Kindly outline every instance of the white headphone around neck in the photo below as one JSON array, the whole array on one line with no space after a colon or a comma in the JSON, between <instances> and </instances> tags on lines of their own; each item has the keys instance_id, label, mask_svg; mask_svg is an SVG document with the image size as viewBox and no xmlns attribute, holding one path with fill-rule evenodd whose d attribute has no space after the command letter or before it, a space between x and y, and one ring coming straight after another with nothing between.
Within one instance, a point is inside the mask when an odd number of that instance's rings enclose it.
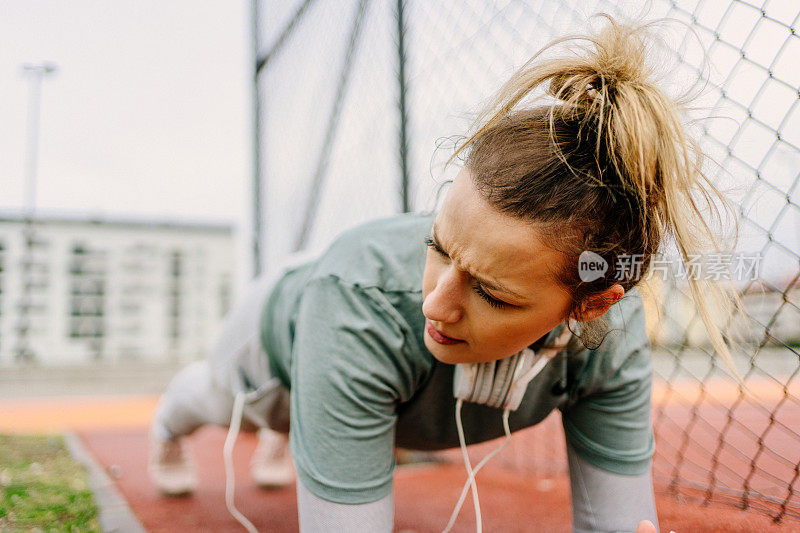
<instances>
[{"instance_id":1,"label":"white headphone around neck","mask_svg":"<svg viewBox=\"0 0 800 533\"><path fill-rule=\"evenodd\" d=\"M457 399L455 413L460 445L468 475L468 479L448 523L442 533L448 533L453 526L463 504L469 487L471 486L475 511L477 532L482 533L482 523L475 475L491 458L503 449L510 439L509 415L519 407L528 385L534 378L561 350L557 348L544 348L537 352L527 347L520 352L500 360L483 363L467 363L457 364L455 368L453 387L454 395ZM473 470L466 448L466 441L461 418L461 409L464 401L482 404L503 409L503 425L506 437L502 445L484 457ZM577 335L577 321L570 317L564 324L562 331L552 343L556 346L565 346L575 331Z\"/></svg>"},{"instance_id":2,"label":"white headphone around neck","mask_svg":"<svg viewBox=\"0 0 800 533\"><path fill-rule=\"evenodd\" d=\"M514 411L519 407L529 383L560 350L552 348L537 351L527 347L518 353L500 360L481 363L464 363L456 365L453 386L454 397L466 401ZM559 336L552 343L556 345L565 345L576 329L578 323L570 317Z\"/></svg>"}]
</instances>

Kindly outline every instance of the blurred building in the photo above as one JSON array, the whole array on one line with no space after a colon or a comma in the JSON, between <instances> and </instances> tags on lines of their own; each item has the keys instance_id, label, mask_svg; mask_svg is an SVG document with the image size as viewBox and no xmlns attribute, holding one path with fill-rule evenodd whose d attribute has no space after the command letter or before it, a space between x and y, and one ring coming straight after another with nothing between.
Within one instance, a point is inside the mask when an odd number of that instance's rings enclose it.
<instances>
[{"instance_id":1,"label":"blurred building","mask_svg":"<svg viewBox=\"0 0 800 533\"><path fill-rule=\"evenodd\" d=\"M26 360L50 364L84 362L99 359L110 361L135 360L187 360L205 355L209 350L218 325L231 303L235 253L232 227L227 225L201 224L177 224L140 220L92 220L62 217L40 217L28 228L23 218L15 215L0 215L0 363L6 364Z\"/></svg>"}]
</instances>

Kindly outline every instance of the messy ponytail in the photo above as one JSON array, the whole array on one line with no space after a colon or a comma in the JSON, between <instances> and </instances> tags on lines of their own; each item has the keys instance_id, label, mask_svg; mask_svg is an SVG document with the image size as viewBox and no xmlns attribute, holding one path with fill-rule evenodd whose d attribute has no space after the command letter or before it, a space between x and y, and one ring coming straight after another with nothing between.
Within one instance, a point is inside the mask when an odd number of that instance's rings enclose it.
<instances>
[{"instance_id":1,"label":"messy ponytail","mask_svg":"<svg viewBox=\"0 0 800 533\"><path fill-rule=\"evenodd\" d=\"M654 41L647 25L624 25L605 15L606 25L598 34L561 38L545 47L518 70L476 120L476 131L459 146L450 160L466 152L465 165L482 197L501 212L534 222L548 238L549 245L566 259L553 275L572 295L571 315L617 282L627 291L639 285L650 270L652 258L672 239L685 262L693 255L726 249L724 239L716 235L704 212L723 223L720 208L733 214L731 204L703 172L703 155L684 127L685 108L681 100L668 97L656 84L647 62ZM688 277L694 301L714 347L738 377L725 337L730 341L729 321L741 304L737 292L714 281ZM585 249L600 255L609 266L601 278L585 282L578 274L578 258ZM585 342L598 339L605 322L582 323L581 338ZM543 54L566 44L567 55L546 59ZM635 257L639 268L623 268L622 256ZM725 324L725 331L715 322L715 318ZM534 103L520 105L533 97Z\"/></svg>"}]
</instances>

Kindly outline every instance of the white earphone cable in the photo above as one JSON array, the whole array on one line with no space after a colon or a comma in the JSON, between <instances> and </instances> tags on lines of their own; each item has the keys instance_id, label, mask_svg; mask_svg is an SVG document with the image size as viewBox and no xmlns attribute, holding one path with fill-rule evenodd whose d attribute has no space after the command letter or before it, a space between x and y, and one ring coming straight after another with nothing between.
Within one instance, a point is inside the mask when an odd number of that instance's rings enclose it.
<instances>
[{"instance_id":1,"label":"white earphone cable","mask_svg":"<svg viewBox=\"0 0 800 533\"><path fill-rule=\"evenodd\" d=\"M245 396L245 392L238 392L235 397L230 424L223 450L226 479L225 499L228 510L245 529L250 533L258 533L258 531L252 523L235 507L234 500L235 477L232 453L240 427L244 404Z\"/></svg>"},{"instance_id":2,"label":"white earphone cable","mask_svg":"<svg viewBox=\"0 0 800 533\"><path fill-rule=\"evenodd\" d=\"M463 488L460 497L447 525L442 533L448 533L452 528L464 502L467 494L467 488L471 486L472 490L476 513L476 522L477 532L481 533L482 529L482 524L475 477L480 470L492 457L498 453L510 442L511 434L509 426L509 418L510 410L504 410L502 419L506 437L503 443L496 449L487 455L481 460L473 471L469 459L467 452L461 419L461 411L462 401L460 398L456 404L456 420L462 452L468 472L468 479Z\"/></svg>"}]
</instances>

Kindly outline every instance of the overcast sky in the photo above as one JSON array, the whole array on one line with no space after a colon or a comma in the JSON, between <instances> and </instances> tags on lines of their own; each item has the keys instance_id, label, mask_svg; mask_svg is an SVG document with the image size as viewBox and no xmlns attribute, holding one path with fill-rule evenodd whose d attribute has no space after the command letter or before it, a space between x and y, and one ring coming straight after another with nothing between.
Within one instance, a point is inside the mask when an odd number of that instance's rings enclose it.
<instances>
[{"instance_id":1,"label":"overcast sky","mask_svg":"<svg viewBox=\"0 0 800 533\"><path fill-rule=\"evenodd\" d=\"M61 211L110 217L125 216L231 222L246 233L250 226L250 0L113 0L0 0L0 210L23 207L26 124L29 85L20 68L23 64L45 60L55 62L59 70L44 81L41 106L37 206L42 211ZM423 198L435 187L430 164L438 139L463 132L463 112L482 99L547 36L540 31L530 35L519 28L544 28L542 20L562 32L566 14L581 6L590 13L603 2L510 3L489 8L480 0L409 3L409 101L415 112L411 118L411 175ZM288 250L302 206L298 186L310 181L325 129L355 2L319 2L307 13L292 42L270 65L271 97L265 133L270 182L264 215L274 241L266 243L273 254ZM351 214L354 220L396 210L396 168L393 3L372 2L354 69L345 101L341 130L331 157L327 194L321 199L315 242L324 243L339 229L328 217L343 217L342 203L361 197L362 213ZM783 23L768 20L752 7L707 0L697 14L700 23L720 29L721 37L734 46L716 45L710 56L713 83L724 83L729 98L748 106L761 121L780 129L786 142L800 143L800 109L794 89L800 81L795 64L800 42L787 28L797 17L796 0L769 0L765 13ZM775 141L775 133L749 120L741 108L722 105L713 114L735 119L714 121L710 132L720 139L718 161L726 158L726 148L755 169ZM784 192L797 180L797 149L778 143L761 166L764 177ZM764 229L787 204L785 195L768 189L752 194L745 211ZM800 215L795 209L780 215L772 234L789 249L797 250ZM275 30L290 16L298 2L286 0L263 10L262 27ZM759 92L767 73L742 60L740 45L759 64L768 65L784 85L772 80ZM752 171L730 164L725 169L747 189L753 182ZM745 250L760 250L767 236L758 228L755 239L743 239ZM770 263L796 265L795 257L786 256ZM622 1L618 4L641 8L640 0ZM247 256L245 239L238 239L241 257ZM734 143L728 144L741 123L746 125ZM657 1L673 17L672 3ZM709 47L714 39L703 33Z\"/></svg>"},{"instance_id":2,"label":"overcast sky","mask_svg":"<svg viewBox=\"0 0 800 533\"><path fill-rule=\"evenodd\" d=\"M250 55L248 2L225 0L114 1L90 0L0 0L0 188L0 208L20 208L24 200L23 184L28 84L20 69L23 63L47 60L58 64L58 72L44 80L41 110L37 204L41 209L89 212L93 214L224 220L243 224L248 213L244 195L249 184L249 86L247 72Z\"/></svg>"}]
</instances>

